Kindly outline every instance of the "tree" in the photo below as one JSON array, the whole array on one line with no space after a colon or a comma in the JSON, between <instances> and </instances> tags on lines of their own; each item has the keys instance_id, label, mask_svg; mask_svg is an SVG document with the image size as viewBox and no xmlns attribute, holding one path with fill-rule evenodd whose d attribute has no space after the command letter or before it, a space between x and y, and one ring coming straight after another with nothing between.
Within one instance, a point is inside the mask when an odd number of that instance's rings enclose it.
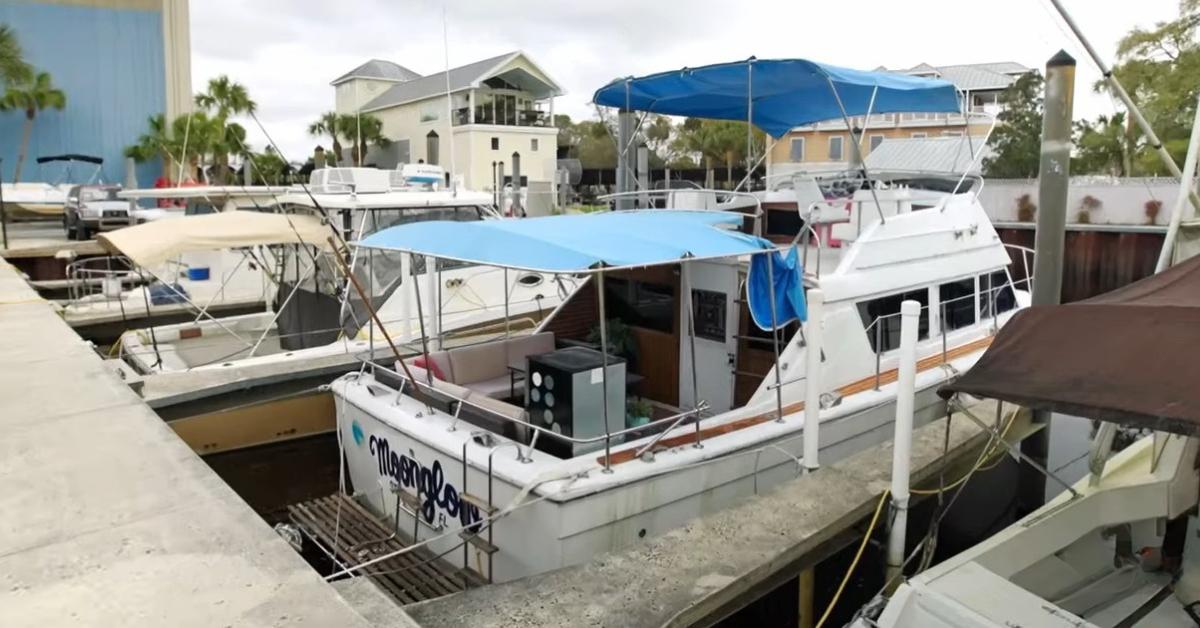
<instances>
[{"instance_id":1,"label":"tree","mask_svg":"<svg viewBox=\"0 0 1200 628\"><path fill-rule=\"evenodd\" d=\"M1095 122L1079 121L1075 123L1075 154L1072 159L1071 172L1079 174L1105 174L1113 176L1129 176L1132 168L1131 163L1132 139L1126 131L1125 113L1119 112L1110 117L1101 115Z\"/></svg>"},{"instance_id":2,"label":"tree","mask_svg":"<svg viewBox=\"0 0 1200 628\"><path fill-rule=\"evenodd\" d=\"M62 110L66 104L66 94L54 86L50 75L45 72L38 72L34 77L9 83L7 90L0 102L0 110L8 111L12 110L23 111L25 115L22 139L14 172L13 183L18 182L26 155L34 122L39 113L46 109Z\"/></svg>"},{"instance_id":3,"label":"tree","mask_svg":"<svg viewBox=\"0 0 1200 628\"><path fill-rule=\"evenodd\" d=\"M0 23L0 86L6 85L30 79L32 71L28 63L24 60L23 53L14 29L9 25Z\"/></svg>"},{"instance_id":4,"label":"tree","mask_svg":"<svg viewBox=\"0 0 1200 628\"><path fill-rule=\"evenodd\" d=\"M745 163L747 155L759 155L765 145L765 135L758 129L752 129L750 147L747 146L747 123L735 121L688 118L678 127L674 143L675 149L682 154L699 155L706 169L713 167L715 163L723 163L726 167L727 180L732 183L732 170L735 164Z\"/></svg>"},{"instance_id":5,"label":"tree","mask_svg":"<svg viewBox=\"0 0 1200 628\"><path fill-rule=\"evenodd\" d=\"M252 181L254 185L282 185L287 183L291 168L284 158L276 152L271 146L267 146L263 152L250 155L248 159L252 172Z\"/></svg>"},{"instance_id":6,"label":"tree","mask_svg":"<svg viewBox=\"0 0 1200 628\"><path fill-rule=\"evenodd\" d=\"M212 136L209 148L211 151L213 178L220 182L227 182L232 172L229 161L230 155L240 155L244 157L250 151L244 144L246 132L240 124L229 122L230 116L242 114L253 114L258 106L249 96L246 87L229 79L225 74L209 80L206 91L195 95L195 104L210 115L205 121L211 126L206 131Z\"/></svg>"},{"instance_id":7,"label":"tree","mask_svg":"<svg viewBox=\"0 0 1200 628\"><path fill-rule=\"evenodd\" d=\"M342 114L337 118L336 127L339 134L349 140L350 145L357 148L352 151L351 160L357 166L362 166L371 145L382 147L390 144L390 140L384 136L382 120L370 114Z\"/></svg>"},{"instance_id":8,"label":"tree","mask_svg":"<svg viewBox=\"0 0 1200 628\"><path fill-rule=\"evenodd\" d=\"M1005 178L1032 178L1038 175L1040 155L1040 141L1043 112L1043 101L1042 92L1043 78L1040 72L1032 71L1021 76L1002 93L1000 101L1004 108L997 118L997 126L990 143L993 149L993 155L983 160L984 175L988 177Z\"/></svg>"},{"instance_id":9,"label":"tree","mask_svg":"<svg viewBox=\"0 0 1200 628\"><path fill-rule=\"evenodd\" d=\"M307 130L309 134L315 137L326 136L332 138L332 160L334 165L337 165L341 158L342 154L342 147L339 136L340 130L339 115L333 111L329 111L322 114L317 120L310 124Z\"/></svg>"},{"instance_id":10,"label":"tree","mask_svg":"<svg viewBox=\"0 0 1200 628\"><path fill-rule=\"evenodd\" d=\"M1200 28L1200 0L1181 0L1179 17L1170 21L1158 23L1151 29L1135 28L1118 43L1118 63L1113 69L1115 75L1136 102L1172 157L1180 164L1185 157L1187 142L1196 106L1196 77L1200 75L1200 47L1197 43L1197 33ZM1126 117L1123 130L1126 155L1122 167L1126 175L1165 175L1167 170L1130 118ZM1113 121L1106 119L1090 123L1090 127L1106 127L1109 134L1116 130L1108 127ZM1096 91L1107 90L1107 83L1100 81L1093 86ZM1099 141L1098 137L1088 136L1091 141Z\"/></svg>"},{"instance_id":11,"label":"tree","mask_svg":"<svg viewBox=\"0 0 1200 628\"><path fill-rule=\"evenodd\" d=\"M135 144L125 148L123 155L134 160L139 163L144 163L158 157L161 161L163 176L169 181L174 170L175 155L179 152L180 146L172 136L164 115L158 114L147 118L148 131L140 136Z\"/></svg>"}]
</instances>

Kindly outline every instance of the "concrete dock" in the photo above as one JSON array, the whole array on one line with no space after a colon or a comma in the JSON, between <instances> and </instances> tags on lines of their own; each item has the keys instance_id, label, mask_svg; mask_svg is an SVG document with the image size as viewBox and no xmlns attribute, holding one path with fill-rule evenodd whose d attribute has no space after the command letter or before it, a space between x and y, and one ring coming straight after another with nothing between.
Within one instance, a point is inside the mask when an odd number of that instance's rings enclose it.
<instances>
[{"instance_id":1,"label":"concrete dock","mask_svg":"<svg viewBox=\"0 0 1200 628\"><path fill-rule=\"evenodd\" d=\"M143 403L23 280L8 263L0 263L0 509L0 626L369 626L368 617L387 617L391 626L404 619L403 613L382 608L375 592L348 585L346 598L319 576Z\"/></svg>"},{"instance_id":2,"label":"concrete dock","mask_svg":"<svg viewBox=\"0 0 1200 628\"><path fill-rule=\"evenodd\" d=\"M588 563L501 585L490 586L406 607L413 619L426 628L523 626L540 627L575 625L602 626L678 626L707 625L721 619L820 560L849 541L856 542L861 538L851 527L871 514L889 483L892 457L890 441L830 465L737 506L697 520L679 529L624 552L598 557ZM937 420L913 432L912 478L915 487L935 476L944 466L972 462L987 438L979 426L959 415L951 421L949 456L942 457L946 419ZM993 417L995 402L978 404L972 411L979 417ZM1009 431L1010 438L1025 434L1028 421L1024 418Z\"/></svg>"}]
</instances>

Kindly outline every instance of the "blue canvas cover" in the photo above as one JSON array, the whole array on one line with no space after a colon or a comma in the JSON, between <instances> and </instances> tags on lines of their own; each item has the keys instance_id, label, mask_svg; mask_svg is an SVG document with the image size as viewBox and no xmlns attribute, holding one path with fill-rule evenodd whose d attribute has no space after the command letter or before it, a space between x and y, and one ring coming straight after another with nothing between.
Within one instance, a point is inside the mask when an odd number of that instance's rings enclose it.
<instances>
[{"instance_id":1,"label":"blue canvas cover","mask_svg":"<svg viewBox=\"0 0 1200 628\"><path fill-rule=\"evenodd\" d=\"M428 221L399 225L376 232L357 243L362 247L394 250L487 265L550 273L579 273L604 268L639 267L673 263L689 259L716 259L750 254L774 248L768 240L736 231L745 218L744 214L714 211L668 210L640 210L628 212L610 212L468 222Z\"/></svg>"},{"instance_id":2,"label":"blue canvas cover","mask_svg":"<svg viewBox=\"0 0 1200 628\"><path fill-rule=\"evenodd\" d=\"M752 319L756 326L765 331L781 328L796 320L803 322L807 320L807 311L804 291L802 285L803 269L799 261L797 248L793 247L786 256L777 251L764 255L755 255L751 260L746 285L748 306ZM771 298L771 278L774 278L775 312L776 325L772 325ZM771 260L772 267L768 273L768 260Z\"/></svg>"},{"instance_id":3,"label":"blue canvas cover","mask_svg":"<svg viewBox=\"0 0 1200 628\"><path fill-rule=\"evenodd\" d=\"M955 87L947 81L880 71L861 71L800 59L751 60L689 68L634 78L618 79L596 91L592 100L599 105L678 116L744 121L750 119L754 125L777 139L794 127L842 117L839 97L847 117L870 113L923 112L960 112L960 104Z\"/></svg>"}]
</instances>

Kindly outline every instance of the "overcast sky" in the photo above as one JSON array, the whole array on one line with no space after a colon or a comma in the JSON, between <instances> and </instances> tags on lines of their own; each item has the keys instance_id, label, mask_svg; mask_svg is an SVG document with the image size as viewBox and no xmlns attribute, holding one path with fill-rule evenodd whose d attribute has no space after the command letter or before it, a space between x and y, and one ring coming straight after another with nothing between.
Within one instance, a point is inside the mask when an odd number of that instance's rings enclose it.
<instances>
[{"instance_id":1,"label":"overcast sky","mask_svg":"<svg viewBox=\"0 0 1200 628\"><path fill-rule=\"evenodd\" d=\"M591 116L591 93L613 78L739 59L798 57L861 69L902 68L925 62L936 65L1013 60L1038 69L1061 47L1079 60L1075 117L1091 117L1114 110L1108 94L1092 94L1091 85L1101 76L1045 0L863 0L744 0L738 4L722 0L609 0L605 1L569 0L447 1L329 0L192 0L191 4L192 81L199 91L210 78L224 73L247 86L259 106L261 122L290 159L302 160L320 140L307 136L306 127L321 112L334 108L334 91L328 82L371 57L392 60L424 75L444 70L447 50L443 43L443 5L446 13L449 63L452 67L514 50L523 50L568 92L556 101L556 111L576 118ZM1109 1L1063 0L1082 28L1108 62L1114 60L1116 41L1135 25L1148 26L1176 15L1177 0L1137 0L1136 11L1116 10ZM254 147L266 144L261 132L246 120Z\"/></svg>"}]
</instances>

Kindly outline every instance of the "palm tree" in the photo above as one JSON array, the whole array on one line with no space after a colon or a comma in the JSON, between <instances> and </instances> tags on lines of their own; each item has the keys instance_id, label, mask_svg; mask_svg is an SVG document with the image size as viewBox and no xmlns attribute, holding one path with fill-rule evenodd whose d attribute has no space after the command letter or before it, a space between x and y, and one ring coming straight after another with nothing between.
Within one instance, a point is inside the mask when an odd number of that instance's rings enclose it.
<instances>
[{"instance_id":1,"label":"palm tree","mask_svg":"<svg viewBox=\"0 0 1200 628\"><path fill-rule=\"evenodd\" d=\"M6 85L29 79L32 70L23 57L23 52L16 36L15 30L7 24L0 24L0 84Z\"/></svg>"},{"instance_id":2,"label":"palm tree","mask_svg":"<svg viewBox=\"0 0 1200 628\"><path fill-rule=\"evenodd\" d=\"M391 142L383 134L383 127L381 119L369 114L343 114L338 117L337 126L340 135L350 140L350 144L357 149L353 151L352 160L356 166L361 166L366 157L370 145L385 146Z\"/></svg>"},{"instance_id":3,"label":"palm tree","mask_svg":"<svg viewBox=\"0 0 1200 628\"><path fill-rule=\"evenodd\" d=\"M148 118L148 131L139 137L136 144L126 147L123 154L139 163L144 163L156 157L161 159L163 176L170 181L174 172L174 163L181 146L172 135L163 114L158 114Z\"/></svg>"},{"instance_id":4,"label":"palm tree","mask_svg":"<svg viewBox=\"0 0 1200 628\"><path fill-rule=\"evenodd\" d=\"M34 121L40 111L50 108L61 110L66 106L66 97L64 92L54 87L50 75L45 72L39 72L32 79L20 80L9 84L6 92L0 102L0 110L23 110L25 114L22 140L15 168L13 182L18 182L26 155Z\"/></svg>"},{"instance_id":5,"label":"palm tree","mask_svg":"<svg viewBox=\"0 0 1200 628\"><path fill-rule=\"evenodd\" d=\"M246 154L244 127L228 121L231 115L244 114L253 114L256 110L257 105L249 96L245 86L231 80L225 74L209 80L206 91L195 95L195 105L212 115L209 120L214 128L209 130L215 133L211 147L214 179L225 182L230 172L229 154Z\"/></svg>"},{"instance_id":6,"label":"palm tree","mask_svg":"<svg viewBox=\"0 0 1200 628\"><path fill-rule=\"evenodd\" d=\"M338 113L329 111L322 114L316 121L309 125L308 129L308 133L314 137L327 136L331 137L332 141L333 162L336 166L342 154L342 147L339 137L341 126Z\"/></svg>"}]
</instances>

